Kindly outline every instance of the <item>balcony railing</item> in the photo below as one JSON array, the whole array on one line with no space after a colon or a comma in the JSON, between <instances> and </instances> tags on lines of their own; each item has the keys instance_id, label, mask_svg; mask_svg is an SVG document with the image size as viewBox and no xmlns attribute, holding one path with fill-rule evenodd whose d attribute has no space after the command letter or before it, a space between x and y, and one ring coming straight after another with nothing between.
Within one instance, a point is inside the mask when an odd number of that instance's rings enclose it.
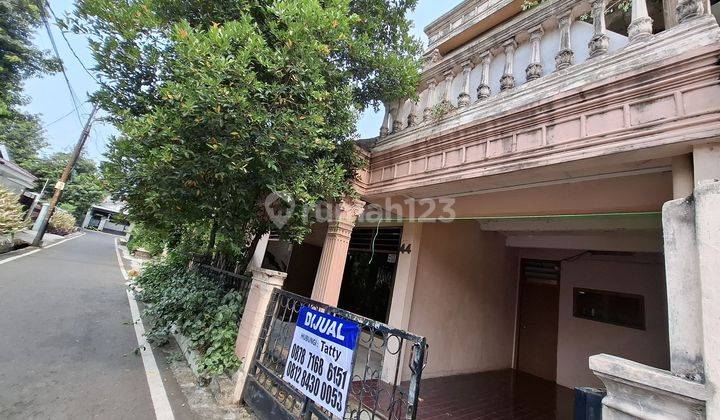
<instances>
[{"instance_id":1,"label":"balcony railing","mask_svg":"<svg viewBox=\"0 0 720 420\"><path fill-rule=\"evenodd\" d=\"M386 104L386 112L380 132L380 139L401 135L404 130L434 125L456 110L476 106L496 95L512 91L525 83L543 83L537 81L552 72L560 72L584 60L601 57L625 45L647 42L653 37L653 19L649 16L646 0L631 0L631 21L627 29L627 37L609 32L605 20L607 0L578 1L574 0L557 0L542 3L534 9L524 12L486 32L475 40L443 56L436 50L428 55L420 92L416 99ZM707 14L703 0L680 0L675 11L676 21L680 24ZM580 51L578 43L571 38L580 30L590 32L586 51ZM592 24L572 24L581 15L589 16ZM554 54L554 64L548 65L547 54L550 48Z\"/></svg>"}]
</instances>

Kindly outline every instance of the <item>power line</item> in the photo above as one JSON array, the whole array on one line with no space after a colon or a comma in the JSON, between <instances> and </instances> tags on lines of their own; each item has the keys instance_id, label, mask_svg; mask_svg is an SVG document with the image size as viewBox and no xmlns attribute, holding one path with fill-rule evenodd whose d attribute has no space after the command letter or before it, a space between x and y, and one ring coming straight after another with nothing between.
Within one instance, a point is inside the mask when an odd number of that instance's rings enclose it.
<instances>
[{"instance_id":1,"label":"power line","mask_svg":"<svg viewBox=\"0 0 720 420\"><path fill-rule=\"evenodd\" d=\"M73 109L67 113L53 121L41 127L40 131L64 119L69 116L75 112L77 108L75 108Z\"/></svg>"},{"instance_id":2,"label":"power line","mask_svg":"<svg viewBox=\"0 0 720 420\"><path fill-rule=\"evenodd\" d=\"M66 35L66 33L57 23L59 20L53 9L51 8L50 3L46 0L45 2L53 17L56 21L56 25L60 31L63 38L68 48L84 70L96 83L101 84L97 79L92 73L85 65L73 48Z\"/></svg>"},{"instance_id":3,"label":"power line","mask_svg":"<svg viewBox=\"0 0 720 420\"><path fill-rule=\"evenodd\" d=\"M40 0L37 1L40 11L42 20L56 57L60 64L61 71L65 80L67 86L77 115L78 121L83 124L78 108L84 111L84 109L77 103L79 102L72 87L63 62L61 58L46 15L45 9Z\"/></svg>"}]
</instances>

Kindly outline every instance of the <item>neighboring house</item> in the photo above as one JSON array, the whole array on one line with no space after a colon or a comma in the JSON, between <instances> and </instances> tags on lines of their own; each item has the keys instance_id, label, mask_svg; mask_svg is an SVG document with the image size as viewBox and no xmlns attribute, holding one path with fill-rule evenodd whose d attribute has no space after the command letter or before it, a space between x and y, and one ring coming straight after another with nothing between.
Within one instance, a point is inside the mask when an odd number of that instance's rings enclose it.
<instances>
[{"instance_id":1,"label":"neighboring house","mask_svg":"<svg viewBox=\"0 0 720 420\"><path fill-rule=\"evenodd\" d=\"M628 415L648 414L651 418L698 418L707 410L720 418L720 398L711 392L720 385L717 320L717 286L700 285L690 269L685 286L678 284L676 260L665 269L664 245L673 252L714 252L709 248L664 244L663 237L680 231L663 231L661 213L666 202L692 195L702 182L720 178L720 28L704 0L632 1L632 19L617 9L606 16L604 1L554 0L522 13L520 0L467 0L424 29L430 40L417 99L388 103L379 138L364 142L370 166L357 185L362 200L348 200L335 206L335 220L315 227L311 236L291 251L272 240L263 259L274 267L288 267L284 289L426 336L430 347L421 393L420 417L488 413L499 390L532 382L529 392L501 394L529 419L572 413L572 388L604 385L588 366L589 356L606 353L644 364L639 366L620 359L604 360L604 381L615 395L605 403ZM391 211L397 218L380 223L364 217L375 205ZM396 364L396 356L379 354L385 366ZM407 361L400 361L404 378L408 377Z\"/></svg>"},{"instance_id":2,"label":"neighboring house","mask_svg":"<svg viewBox=\"0 0 720 420\"><path fill-rule=\"evenodd\" d=\"M88 210L82 224L82 228L94 229L99 231L121 235L125 235L130 228L130 224L117 216L127 215L125 208L125 203L112 201L108 199L99 204L93 205Z\"/></svg>"},{"instance_id":3,"label":"neighboring house","mask_svg":"<svg viewBox=\"0 0 720 420\"><path fill-rule=\"evenodd\" d=\"M0 144L0 185L20 195L27 189L33 188L37 178L29 172L12 161L10 153L6 146Z\"/></svg>"}]
</instances>

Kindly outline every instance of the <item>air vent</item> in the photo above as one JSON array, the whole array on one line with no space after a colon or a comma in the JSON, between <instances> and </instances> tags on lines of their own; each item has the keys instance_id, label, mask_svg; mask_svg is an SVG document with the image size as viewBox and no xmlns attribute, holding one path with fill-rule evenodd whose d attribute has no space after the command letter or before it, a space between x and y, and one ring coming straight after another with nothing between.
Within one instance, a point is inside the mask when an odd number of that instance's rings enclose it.
<instances>
[{"instance_id":1,"label":"air vent","mask_svg":"<svg viewBox=\"0 0 720 420\"><path fill-rule=\"evenodd\" d=\"M560 262L556 261L536 260L530 260L526 259L522 261L522 270L523 280L528 283L544 284L551 285L558 285L560 278Z\"/></svg>"},{"instance_id":2,"label":"air vent","mask_svg":"<svg viewBox=\"0 0 720 420\"><path fill-rule=\"evenodd\" d=\"M402 233L402 228L382 228L378 230L374 228L355 228L352 233L349 248L355 251L364 251L371 252L372 248L373 238L375 238L375 253L398 253L400 249Z\"/></svg>"}]
</instances>

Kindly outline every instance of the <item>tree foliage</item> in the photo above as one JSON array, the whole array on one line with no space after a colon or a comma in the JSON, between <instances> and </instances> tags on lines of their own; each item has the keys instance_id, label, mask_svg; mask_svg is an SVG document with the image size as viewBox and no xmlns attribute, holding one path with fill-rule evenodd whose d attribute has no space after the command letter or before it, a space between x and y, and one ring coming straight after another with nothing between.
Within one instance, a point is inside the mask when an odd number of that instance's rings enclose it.
<instances>
[{"instance_id":1,"label":"tree foliage","mask_svg":"<svg viewBox=\"0 0 720 420\"><path fill-rule=\"evenodd\" d=\"M61 198L60 206L78 220L82 220L86 212L92 204L98 203L109 195L104 182L101 177L101 172L94 161L84 156L80 156L75 166ZM50 155L37 158L28 163L26 168L34 174L38 179L36 186L38 190L48 181L47 194L51 194L54 183L60 176L70 157L70 153L58 152Z\"/></svg>"},{"instance_id":2,"label":"tree foliage","mask_svg":"<svg viewBox=\"0 0 720 420\"><path fill-rule=\"evenodd\" d=\"M12 117L4 118L0 117L0 143L7 146L14 161L24 168L34 165L37 160L39 151L48 145L46 141L37 116L17 112Z\"/></svg>"},{"instance_id":3,"label":"tree foliage","mask_svg":"<svg viewBox=\"0 0 720 420\"><path fill-rule=\"evenodd\" d=\"M22 95L23 81L30 77L45 73L58 71L61 65L47 53L36 48L33 44L33 33L41 21L41 10L33 0L0 0L0 143L8 146L15 160L23 167L35 158L39 150L46 146L43 136L43 132L37 117L23 112L18 107L26 103L26 98Z\"/></svg>"},{"instance_id":4,"label":"tree foliage","mask_svg":"<svg viewBox=\"0 0 720 420\"><path fill-rule=\"evenodd\" d=\"M114 190L127 201L132 218L155 228L171 230L173 226L214 223L219 232L242 244L247 233L251 239L271 228L265 200L271 193L283 199L272 204L287 213L287 222L278 233L298 241L309 231L302 209L352 193L350 182L360 164L351 141L358 111L383 101L412 96L419 78L417 55L420 46L409 34L410 24L404 15L415 6L416 0L211 0L141 0L130 2L107 0L80 0L71 23L75 30L89 35L104 85L95 98L110 114L123 133L111 143L106 175Z\"/></svg>"},{"instance_id":5,"label":"tree foliage","mask_svg":"<svg viewBox=\"0 0 720 420\"><path fill-rule=\"evenodd\" d=\"M59 63L53 59L45 52L38 50L33 44L33 33L41 21L41 13L44 13L33 0L0 0L0 117L6 117L10 112L11 107L22 103L21 89L23 80L29 77L47 72L59 70Z\"/></svg>"}]
</instances>

